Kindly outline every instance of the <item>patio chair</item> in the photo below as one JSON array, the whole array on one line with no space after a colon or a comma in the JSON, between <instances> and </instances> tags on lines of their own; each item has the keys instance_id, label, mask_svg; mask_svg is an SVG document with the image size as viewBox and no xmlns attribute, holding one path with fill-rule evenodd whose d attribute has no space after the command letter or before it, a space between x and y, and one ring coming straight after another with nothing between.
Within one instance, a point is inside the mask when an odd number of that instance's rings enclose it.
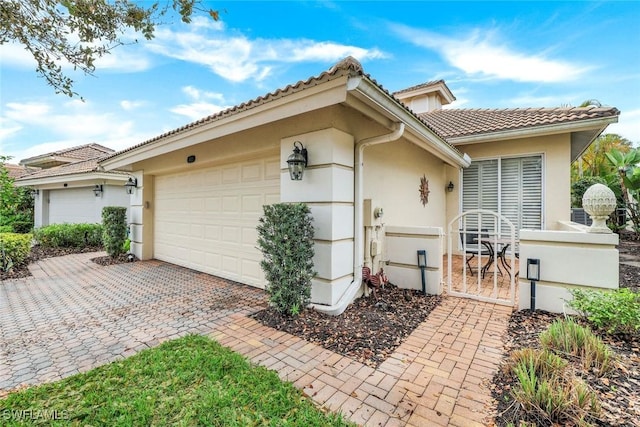
<instances>
[{"instance_id":1,"label":"patio chair","mask_svg":"<svg viewBox=\"0 0 640 427\"><path fill-rule=\"evenodd\" d=\"M472 255L466 258L466 264L472 277L473 275L473 271L470 262L476 255L484 256L488 256L489 258L488 262L481 269L483 277L487 266L493 261L494 255L493 250L491 245L487 245L478 241L478 236L481 239L489 239L488 229L482 228L480 236L477 229L460 230L460 239L466 255Z\"/></svg>"}]
</instances>

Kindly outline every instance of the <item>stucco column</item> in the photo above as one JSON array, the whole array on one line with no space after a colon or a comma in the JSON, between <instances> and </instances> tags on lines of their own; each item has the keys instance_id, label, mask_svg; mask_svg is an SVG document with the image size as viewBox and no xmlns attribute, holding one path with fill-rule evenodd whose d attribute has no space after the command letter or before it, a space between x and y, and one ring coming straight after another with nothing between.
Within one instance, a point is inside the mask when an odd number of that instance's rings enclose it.
<instances>
[{"instance_id":1,"label":"stucco column","mask_svg":"<svg viewBox=\"0 0 640 427\"><path fill-rule=\"evenodd\" d=\"M354 210L354 162L353 158L354 136L333 128L322 130L288 137L281 140L281 162L280 190L282 202L303 202L309 205L314 219L315 233L315 246L314 267L318 274L312 283L311 303L331 306L336 304L353 280ZM308 151L308 166L301 181L291 181L286 162L294 147L294 141L300 141Z\"/></svg>"},{"instance_id":2,"label":"stucco column","mask_svg":"<svg viewBox=\"0 0 640 427\"><path fill-rule=\"evenodd\" d=\"M130 227L131 252L138 258L142 260L153 259L153 219L154 197L154 183L153 176L144 174L142 170L137 172L130 174L137 179L137 187L130 196L130 216L131 220Z\"/></svg>"}]
</instances>

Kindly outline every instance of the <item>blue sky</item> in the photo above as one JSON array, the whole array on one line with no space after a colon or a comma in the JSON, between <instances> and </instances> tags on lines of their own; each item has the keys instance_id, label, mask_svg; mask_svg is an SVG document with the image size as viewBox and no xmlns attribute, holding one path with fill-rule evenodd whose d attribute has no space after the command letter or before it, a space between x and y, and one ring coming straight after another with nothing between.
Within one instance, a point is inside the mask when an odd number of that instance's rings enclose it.
<instances>
[{"instance_id":1,"label":"blue sky","mask_svg":"<svg viewBox=\"0 0 640 427\"><path fill-rule=\"evenodd\" d=\"M15 160L93 141L120 150L223 109L321 73L348 54L361 60L365 71L391 92L431 80L444 79L457 99L452 108L495 108L576 106L590 98L622 111L619 122L606 130L640 144L640 1L597 2L443 2L285 1L279 2L217 1L206 4L214 9L225 10L219 23L200 16L190 26L177 22L159 27L154 40L123 46L98 63L95 76L74 75L76 89L86 101L58 95L34 73L34 63L18 45L0 45L0 154L13 156Z\"/></svg>"}]
</instances>

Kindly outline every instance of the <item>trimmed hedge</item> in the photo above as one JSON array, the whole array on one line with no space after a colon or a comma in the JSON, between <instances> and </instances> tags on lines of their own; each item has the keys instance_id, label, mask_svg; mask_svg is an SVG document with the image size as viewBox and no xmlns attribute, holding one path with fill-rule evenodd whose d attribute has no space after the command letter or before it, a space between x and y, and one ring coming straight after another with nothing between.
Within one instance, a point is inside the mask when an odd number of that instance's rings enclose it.
<instances>
[{"instance_id":1,"label":"trimmed hedge","mask_svg":"<svg viewBox=\"0 0 640 427\"><path fill-rule=\"evenodd\" d=\"M117 206L107 206L102 208L103 238L104 246L107 253L114 258L124 253L125 243L127 239L127 233L128 229L126 219L126 208Z\"/></svg>"},{"instance_id":2,"label":"trimmed hedge","mask_svg":"<svg viewBox=\"0 0 640 427\"><path fill-rule=\"evenodd\" d=\"M75 224L63 223L65 224L55 224L47 226L34 230L34 237L39 244L45 247L73 247L96 246L102 246L102 233L103 229L102 225L85 223Z\"/></svg>"},{"instance_id":3,"label":"trimmed hedge","mask_svg":"<svg viewBox=\"0 0 640 427\"><path fill-rule=\"evenodd\" d=\"M0 269L3 271L7 271L14 266L20 265L25 263L30 252L32 238L32 234L4 233L0 233Z\"/></svg>"}]
</instances>

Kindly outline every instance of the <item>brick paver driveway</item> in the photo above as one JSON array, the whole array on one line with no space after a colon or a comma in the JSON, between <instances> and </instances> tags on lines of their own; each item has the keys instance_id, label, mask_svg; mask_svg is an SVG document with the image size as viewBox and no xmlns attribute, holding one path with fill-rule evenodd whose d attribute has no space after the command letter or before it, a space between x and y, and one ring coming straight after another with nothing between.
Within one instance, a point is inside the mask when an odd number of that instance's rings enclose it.
<instances>
[{"instance_id":1,"label":"brick paver driveway","mask_svg":"<svg viewBox=\"0 0 640 427\"><path fill-rule=\"evenodd\" d=\"M0 397L12 388L62 378L135 353L169 339L192 333L206 334L256 363L276 371L283 380L291 381L322 407L342 414L357 424L371 426L438 426L479 427L489 424L496 409L487 385L503 357L502 340L512 308L458 298L447 297L387 360L375 369L294 336L262 325L246 315L265 307L266 297L263 291L162 262L150 261L104 267L89 261L96 253L46 259L30 267L35 277L0 282Z\"/></svg>"},{"instance_id":2,"label":"brick paver driveway","mask_svg":"<svg viewBox=\"0 0 640 427\"><path fill-rule=\"evenodd\" d=\"M17 280L7 280L0 284L0 392L25 384L36 384L65 377L117 359L121 359L166 340L192 333L209 334L226 317L234 313L248 314L265 306L265 295L263 291L162 262L152 261L101 267L89 259L103 254L89 253L42 260L30 267L34 276Z\"/></svg>"}]
</instances>

